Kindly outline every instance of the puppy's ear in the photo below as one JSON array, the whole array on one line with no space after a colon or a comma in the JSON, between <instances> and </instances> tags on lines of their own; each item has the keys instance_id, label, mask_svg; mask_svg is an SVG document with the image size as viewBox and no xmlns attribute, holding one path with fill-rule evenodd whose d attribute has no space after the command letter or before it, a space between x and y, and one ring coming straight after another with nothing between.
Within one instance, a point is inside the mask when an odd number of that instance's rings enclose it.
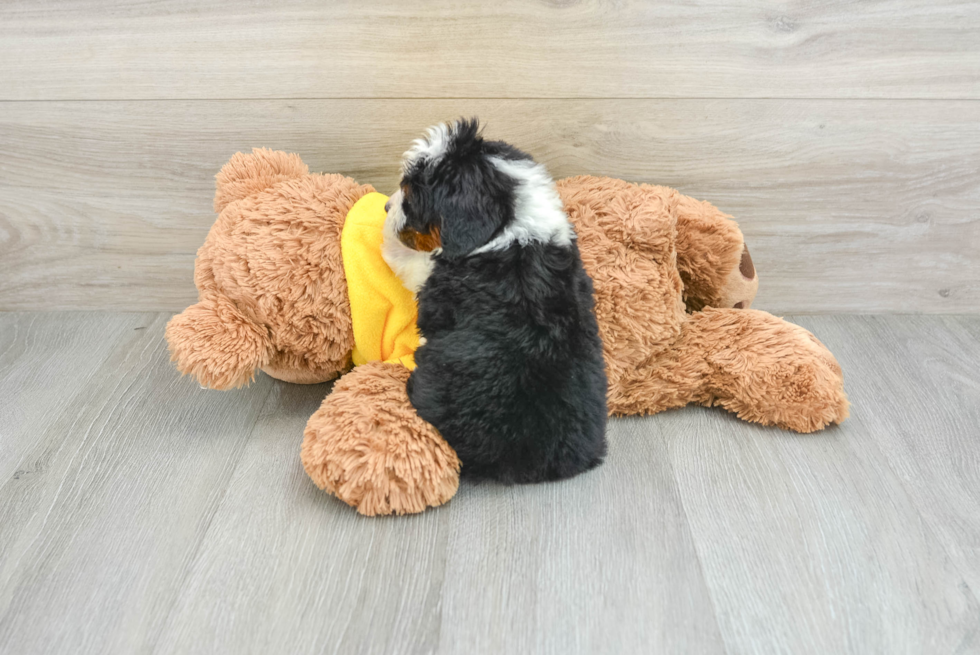
<instances>
[{"instance_id":1,"label":"puppy's ear","mask_svg":"<svg viewBox=\"0 0 980 655\"><path fill-rule=\"evenodd\" d=\"M489 242L514 217L514 181L483 159L459 170L455 192L443 197L438 209L442 219L441 242L444 257L454 259L464 256Z\"/></svg>"},{"instance_id":2,"label":"puppy's ear","mask_svg":"<svg viewBox=\"0 0 980 655\"><path fill-rule=\"evenodd\" d=\"M477 204L465 205L454 203L443 212L443 227L441 233L441 245L445 258L454 259L465 256L491 240L502 223L497 208L492 207L484 208Z\"/></svg>"}]
</instances>

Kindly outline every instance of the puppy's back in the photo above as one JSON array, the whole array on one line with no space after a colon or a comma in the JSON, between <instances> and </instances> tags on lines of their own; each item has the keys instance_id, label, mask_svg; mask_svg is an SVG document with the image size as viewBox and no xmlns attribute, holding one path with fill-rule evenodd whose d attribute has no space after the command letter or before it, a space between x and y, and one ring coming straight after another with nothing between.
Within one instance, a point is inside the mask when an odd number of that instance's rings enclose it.
<instances>
[{"instance_id":1,"label":"puppy's back","mask_svg":"<svg viewBox=\"0 0 980 655\"><path fill-rule=\"evenodd\" d=\"M433 424L460 456L463 476L512 483L529 483L570 477L599 465L606 453L606 381L601 343L593 310L592 284L582 266L574 240L569 246L546 243L519 245L454 260L439 260L419 296L419 327L427 343L416 352L417 368L409 379L408 396L421 417Z\"/></svg>"}]
</instances>

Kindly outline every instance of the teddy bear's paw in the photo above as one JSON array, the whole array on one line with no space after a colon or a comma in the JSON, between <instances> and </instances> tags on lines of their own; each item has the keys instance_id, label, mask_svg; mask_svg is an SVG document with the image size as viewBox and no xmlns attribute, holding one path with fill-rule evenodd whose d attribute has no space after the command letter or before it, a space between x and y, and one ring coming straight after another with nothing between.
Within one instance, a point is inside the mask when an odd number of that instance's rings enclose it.
<instances>
[{"instance_id":1,"label":"teddy bear's paw","mask_svg":"<svg viewBox=\"0 0 980 655\"><path fill-rule=\"evenodd\" d=\"M309 172L307 165L302 161L298 154L289 153L262 148L255 148L251 154L238 152L224 165L216 176L216 191L214 201L214 210L218 214L230 203L256 193L284 181L306 176Z\"/></svg>"},{"instance_id":2,"label":"teddy bear's paw","mask_svg":"<svg viewBox=\"0 0 980 655\"><path fill-rule=\"evenodd\" d=\"M754 310L710 309L694 315L701 332L702 342L708 344L707 361L712 371L707 382L704 404L721 406L736 413L742 419L804 433L816 431L847 419L849 405L843 386L842 370L830 351L807 330L766 313Z\"/></svg>"},{"instance_id":3,"label":"teddy bear's paw","mask_svg":"<svg viewBox=\"0 0 980 655\"><path fill-rule=\"evenodd\" d=\"M459 482L460 463L454 451L431 425L419 418L409 401L405 387L410 372L404 366L380 362L373 362L357 367L339 380L333 390L307 424L302 449L302 461L306 471L315 484L368 516L415 513L447 502L456 492Z\"/></svg>"},{"instance_id":4,"label":"teddy bear's paw","mask_svg":"<svg viewBox=\"0 0 980 655\"><path fill-rule=\"evenodd\" d=\"M272 347L266 328L253 323L228 299L219 295L212 295L189 307L168 322L165 334L173 360L181 373L194 376L204 388L229 389L247 385L254 377L255 371L270 359Z\"/></svg>"}]
</instances>

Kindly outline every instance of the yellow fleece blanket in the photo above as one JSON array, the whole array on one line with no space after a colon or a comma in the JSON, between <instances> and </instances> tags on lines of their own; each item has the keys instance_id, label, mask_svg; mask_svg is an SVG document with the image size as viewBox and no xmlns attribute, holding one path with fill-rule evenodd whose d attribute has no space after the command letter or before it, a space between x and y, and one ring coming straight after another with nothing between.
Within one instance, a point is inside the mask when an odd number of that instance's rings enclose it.
<instances>
[{"instance_id":1,"label":"yellow fleece blanket","mask_svg":"<svg viewBox=\"0 0 980 655\"><path fill-rule=\"evenodd\" d=\"M349 211L341 235L342 260L348 287L355 345L352 356L354 366L373 361L400 363L410 369L415 369L414 354L419 345L419 335L417 327L417 305L413 293L405 288L384 260L381 253L387 196L374 192L359 199Z\"/></svg>"}]
</instances>

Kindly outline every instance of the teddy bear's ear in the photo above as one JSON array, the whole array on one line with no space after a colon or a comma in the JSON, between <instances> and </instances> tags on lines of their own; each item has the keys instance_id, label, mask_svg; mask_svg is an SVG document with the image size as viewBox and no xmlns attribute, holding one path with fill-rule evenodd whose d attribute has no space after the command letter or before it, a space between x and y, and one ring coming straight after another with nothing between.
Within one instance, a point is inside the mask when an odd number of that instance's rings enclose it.
<instances>
[{"instance_id":1,"label":"teddy bear's ear","mask_svg":"<svg viewBox=\"0 0 980 655\"><path fill-rule=\"evenodd\" d=\"M224 165L216 176L216 191L214 201L214 210L218 214L230 203L268 188L283 181L303 177L309 174L308 168L297 154L260 148L255 148L251 154L237 153Z\"/></svg>"}]
</instances>

